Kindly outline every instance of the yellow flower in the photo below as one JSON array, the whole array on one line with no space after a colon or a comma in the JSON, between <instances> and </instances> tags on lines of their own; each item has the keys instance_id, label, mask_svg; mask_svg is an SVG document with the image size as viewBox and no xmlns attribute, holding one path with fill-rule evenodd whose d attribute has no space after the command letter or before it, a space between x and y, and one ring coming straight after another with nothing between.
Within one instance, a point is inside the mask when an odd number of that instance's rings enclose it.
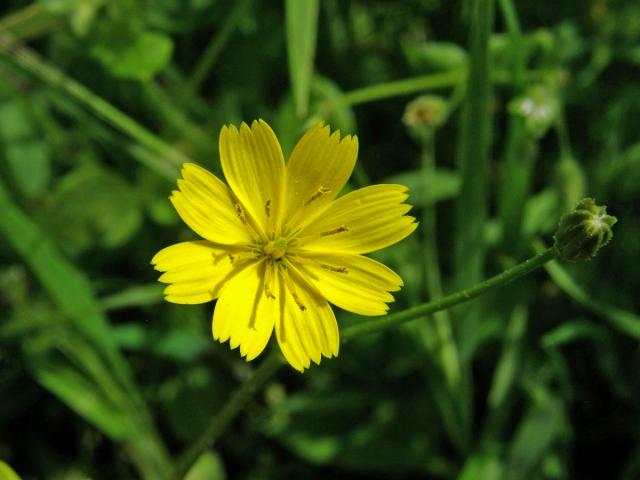
<instances>
[{"instance_id":1,"label":"yellow flower","mask_svg":"<svg viewBox=\"0 0 640 480\"><path fill-rule=\"evenodd\" d=\"M221 342L229 341L232 349L240 347L240 353L249 361L261 354L275 329L278 343L287 361L300 372L309 367L311 359L318 364L322 357L338 356L339 330L330 303L360 315L383 315L394 298L389 292L399 290L403 283L398 275L382 264L362 255L398 242L416 229L415 218L404 215L412 208L403 202L407 199L406 187L399 185L375 185L356 190L336 199L352 173L358 152L358 142L355 136L341 137L320 122L301 138L286 165L276 135L262 119L248 125L222 127L220 135L220 159L228 186L208 171L194 164L185 164L171 201L184 222L204 240L179 243L162 249L151 261L162 274L158 281L170 284L165 290L166 301L184 304L202 303L217 299L212 322L213 338Z\"/></svg>"}]
</instances>

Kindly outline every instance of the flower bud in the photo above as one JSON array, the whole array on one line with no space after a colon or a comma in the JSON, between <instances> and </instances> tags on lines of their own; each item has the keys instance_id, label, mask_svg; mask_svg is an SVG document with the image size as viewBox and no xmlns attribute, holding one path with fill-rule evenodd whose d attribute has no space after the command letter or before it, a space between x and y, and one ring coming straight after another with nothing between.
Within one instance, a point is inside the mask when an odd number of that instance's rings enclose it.
<instances>
[{"instance_id":1,"label":"flower bud","mask_svg":"<svg viewBox=\"0 0 640 480\"><path fill-rule=\"evenodd\" d=\"M407 104L403 118L403 121L413 134L421 138L423 133L432 131L443 123L447 117L448 109L447 103L443 98L433 95L425 95L417 98Z\"/></svg>"},{"instance_id":2,"label":"flower bud","mask_svg":"<svg viewBox=\"0 0 640 480\"><path fill-rule=\"evenodd\" d=\"M557 97L553 90L542 85L536 85L529 88L524 95L516 98L509 104L509 111L513 114L523 117L527 131L535 138L541 138L557 118L559 111L559 105Z\"/></svg>"},{"instance_id":3,"label":"flower bud","mask_svg":"<svg viewBox=\"0 0 640 480\"><path fill-rule=\"evenodd\" d=\"M607 244L613 236L612 227L617 221L616 217L606 214L606 206L597 206L592 198L586 198L578 202L573 211L566 214L561 218L558 229L554 237L556 247L560 253L560 258L570 261L575 261L591 259L601 247Z\"/></svg>"}]
</instances>

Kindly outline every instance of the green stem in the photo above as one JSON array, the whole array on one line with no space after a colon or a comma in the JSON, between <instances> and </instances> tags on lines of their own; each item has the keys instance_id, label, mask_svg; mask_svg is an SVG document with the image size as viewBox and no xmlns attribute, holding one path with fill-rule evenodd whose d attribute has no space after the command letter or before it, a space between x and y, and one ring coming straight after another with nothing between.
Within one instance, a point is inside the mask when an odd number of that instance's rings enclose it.
<instances>
[{"instance_id":1,"label":"green stem","mask_svg":"<svg viewBox=\"0 0 640 480\"><path fill-rule=\"evenodd\" d=\"M503 230L503 237L502 242L504 247L514 251L521 237L521 229L524 206L530 191L531 178L535 162L537 146L533 138L528 132L523 118L518 114L510 113L507 138L505 142L503 176L504 180L501 187L499 198L499 213ZM513 74L512 88L514 96L521 95L526 85L526 52L523 46L523 37L517 13L512 0L500 0L499 4L509 35L511 55L511 67Z\"/></svg>"},{"instance_id":2,"label":"green stem","mask_svg":"<svg viewBox=\"0 0 640 480\"><path fill-rule=\"evenodd\" d=\"M437 227L437 221L435 204L425 205L422 222L424 247L424 274L428 299L442 297L443 293L439 263L439 258L436 235ZM437 354L449 386L455 386L460 381L460 368L458 352L453 338L450 317L447 311L441 311L433 315L436 333L438 340L438 349ZM425 182L429 183L433 177L435 169L435 132L431 131L423 137L422 168L422 174ZM430 185L426 184L425 192L430 190Z\"/></svg>"},{"instance_id":3,"label":"green stem","mask_svg":"<svg viewBox=\"0 0 640 480\"><path fill-rule=\"evenodd\" d=\"M194 443L181 456L178 460L172 478L182 479L203 452L211 447L231 422L241 411L260 388L264 386L276 372L282 363L279 351L273 350L251 376L229 399L218 414L216 415Z\"/></svg>"},{"instance_id":4,"label":"green stem","mask_svg":"<svg viewBox=\"0 0 640 480\"><path fill-rule=\"evenodd\" d=\"M485 248L482 240L489 206L488 184L491 137L491 114L490 105L492 94L489 41L493 25L493 0L474 0L471 22L470 41L470 66L467 93L461 119L460 138L458 154L458 161L461 178L461 193L456 206L456 226L457 236L454 250L455 254L456 284L458 288L479 282L483 275Z\"/></svg>"},{"instance_id":5,"label":"green stem","mask_svg":"<svg viewBox=\"0 0 640 480\"><path fill-rule=\"evenodd\" d=\"M501 273L474 286L446 296L437 300L404 310L400 312L383 317L376 318L345 328L341 334L342 339L346 341L364 334L378 332L424 316L429 315L465 302L485 293L489 290L509 283L527 274L543 265L547 262L558 257L559 253L555 247L551 247L543 252L527 260L508 269Z\"/></svg>"},{"instance_id":6,"label":"green stem","mask_svg":"<svg viewBox=\"0 0 640 480\"><path fill-rule=\"evenodd\" d=\"M159 138L137 122L81 84L70 78L54 66L44 61L34 52L18 43L9 35L3 32L0 36L0 57L6 58L21 69L30 73L40 80L63 91L71 97L85 105L97 115L119 130L133 138L138 142L158 154L157 164L170 165L175 171L177 177L179 168L183 163L194 161Z\"/></svg>"},{"instance_id":7,"label":"green stem","mask_svg":"<svg viewBox=\"0 0 640 480\"><path fill-rule=\"evenodd\" d=\"M569 157L573 158L573 154L567 126L564 111L561 107L558 113L557 119L554 125L559 147L561 154L561 158Z\"/></svg>"},{"instance_id":8,"label":"green stem","mask_svg":"<svg viewBox=\"0 0 640 480\"><path fill-rule=\"evenodd\" d=\"M322 117L325 118L334 109L341 106L351 105L355 105L391 97L410 94L426 90L442 88L455 86L464 81L466 77L466 70L459 69L448 72L426 75L418 77L395 81L357 89L327 101L322 109Z\"/></svg>"},{"instance_id":9,"label":"green stem","mask_svg":"<svg viewBox=\"0 0 640 480\"><path fill-rule=\"evenodd\" d=\"M5 32L23 40L33 39L51 31L57 27L63 25L65 18L63 14L47 7L41 2L35 2L19 10L8 14L0 19L0 32Z\"/></svg>"},{"instance_id":10,"label":"green stem","mask_svg":"<svg viewBox=\"0 0 640 480\"><path fill-rule=\"evenodd\" d=\"M199 60L187 84L189 90L194 92L199 90L202 84L211 70L217 59L233 33L244 16L247 9L252 0L242 0L236 3L233 10L225 20L222 27L212 39Z\"/></svg>"},{"instance_id":11,"label":"green stem","mask_svg":"<svg viewBox=\"0 0 640 480\"><path fill-rule=\"evenodd\" d=\"M523 46L523 36L516 10L512 0L499 0L499 6L509 34L511 46L513 65L513 83L518 90L523 87L526 81L526 63L525 52Z\"/></svg>"},{"instance_id":12,"label":"green stem","mask_svg":"<svg viewBox=\"0 0 640 480\"><path fill-rule=\"evenodd\" d=\"M344 329L341 335L343 343L356 337L379 331L444 310L472 299L492 289L509 283L531 272L549 261L558 257L558 251L554 246L543 252L475 286L433 301L388 316L370 320L361 323ZM228 400L218 414L211 421L205 430L178 460L172 478L181 479L205 450L212 447L215 442L231 422L242 410L260 388L264 386L277 371L282 362L280 354L276 351L272 351L252 375Z\"/></svg>"}]
</instances>

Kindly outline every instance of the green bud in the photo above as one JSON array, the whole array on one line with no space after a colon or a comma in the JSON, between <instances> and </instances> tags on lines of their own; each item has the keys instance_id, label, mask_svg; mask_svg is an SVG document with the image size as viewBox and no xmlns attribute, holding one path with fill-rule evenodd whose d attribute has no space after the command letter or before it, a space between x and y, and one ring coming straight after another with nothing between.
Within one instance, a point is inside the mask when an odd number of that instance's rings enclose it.
<instances>
[{"instance_id":1,"label":"green bud","mask_svg":"<svg viewBox=\"0 0 640 480\"><path fill-rule=\"evenodd\" d=\"M448 113L448 107L447 103L443 98L433 95L425 95L417 98L406 105L403 121L413 135L420 138L431 133L445 121Z\"/></svg>"},{"instance_id":2,"label":"green bud","mask_svg":"<svg viewBox=\"0 0 640 480\"><path fill-rule=\"evenodd\" d=\"M525 125L529 133L535 138L541 138L557 118L559 111L559 105L557 97L553 90L542 85L536 85L529 88L524 95L518 97L511 101L508 108L512 114L520 116L524 119Z\"/></svg>"},{"instance_id":3,"label":"green bud","mask_svg":"<svg viewBox=\"0 0 640 480\"><path fill-rule=\"evenodd\" d=\"M570 261L588 260L595 256L599 249L608 243L613 238L612 227L617 221L616 217L606 214L606 206L597 206L592 198L586 198L578 202L573 211L566 214L561 218L558 229L554 237L556 246L560 253L560 258Z\"/></svg>"}]
</instances>

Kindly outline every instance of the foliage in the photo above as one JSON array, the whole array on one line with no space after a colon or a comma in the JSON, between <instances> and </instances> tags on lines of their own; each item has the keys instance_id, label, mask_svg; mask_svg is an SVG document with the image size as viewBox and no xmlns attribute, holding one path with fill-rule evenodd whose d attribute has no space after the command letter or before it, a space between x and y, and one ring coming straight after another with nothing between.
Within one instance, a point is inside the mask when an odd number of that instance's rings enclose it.
<instances>
[{"instance_id":1,"label":"foliage","mask_svg":"<svg viewBox=\"0 0 640 480\"><path fill-rule=\"evenodd\" d=\"M618 218L613 241L585 264L550 263L541 271L450 311L342 344L340 356L302 375L283 369L266 383L213 448L200 456L186 478L432 478L491 479L640 478L638 345L640 282L636 259L640 257L640 142L637 125L640 114L640 5L632 0L515 2L511 0L299 1L272 2L215 0L7 0L0 8L0 467L0 478L166 478L176 460L196 439L255 368L210 338L210 307L164 304L149 260L161 247L195 237L179 220L167 199L183 161L194 161L218 173L217 138L221 125L263 117L273 126L287 155L302 132L318 118L360 138L359 164L350 183L353 188L373 182L408 184L415 213L425 227L403 242L376 255L405 279L391 311L412 307L506 269L548 244L561 216L587 194ZM402 122L406 105L423 93L438 94L447 104L445 121L419 136ZM336 312L342 328L364 321L352 314Z\"/></svg>"}]
</instances>

